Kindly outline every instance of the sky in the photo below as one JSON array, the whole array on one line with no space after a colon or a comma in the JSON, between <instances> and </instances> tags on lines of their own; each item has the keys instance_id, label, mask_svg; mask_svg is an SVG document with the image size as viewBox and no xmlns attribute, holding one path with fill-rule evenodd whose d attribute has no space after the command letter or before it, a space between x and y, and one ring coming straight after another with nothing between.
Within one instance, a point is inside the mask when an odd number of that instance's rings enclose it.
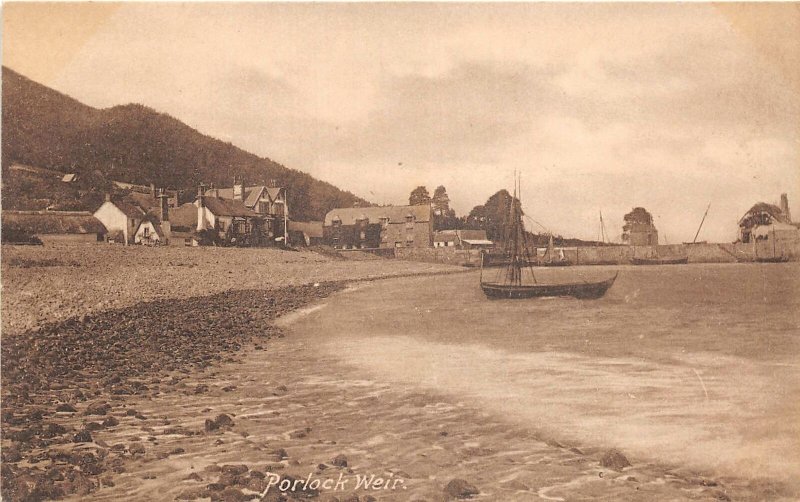
<instances>
[{"instance_id":1,"label":"sky","mask_svg":"<svg viewBox=\"0 0 800 502\"><path fill-rule=\"evenodd\" d=\"M585 4L409 3L405 4L155 3L5 3L3 7L3 65L98 108L137 102L174 116L200 131L332 183L376 203L405 204L413 187L445 185L455 210L463 215L501 188L511 189L514 171L521 173L523 209L535 222L530 229L590 239L599 238L601 210L609 234L618 241L624 214L639 205L652 212L662 243L691 242L706 208L711 206L699 240L727 242L736 239L738 218L756 201L777 203L781 193L788 193L795 220L800 220L800 4Z\"/></svg>"}]
</instances>

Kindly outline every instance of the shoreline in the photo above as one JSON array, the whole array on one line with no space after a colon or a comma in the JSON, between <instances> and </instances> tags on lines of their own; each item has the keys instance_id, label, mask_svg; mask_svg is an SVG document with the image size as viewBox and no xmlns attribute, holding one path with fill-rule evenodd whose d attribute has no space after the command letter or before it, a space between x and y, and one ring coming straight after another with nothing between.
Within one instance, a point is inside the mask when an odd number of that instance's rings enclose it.
<instances>
[{"instance_id":1,"label":"shoreline","mask_svg":"<svg viewBox=\"0 0 800 502\"><path fill-rule=\"evenodd\" d=\"M94 440L94 436L102 436L127 418L146 421L147 417L126 407L129 399L177 392L186 376L235 361L247 345L265 351L261 344L283 336L275 321L350 285L396 277L443 275L467 272L471 270L457 269L428 272L409 272L257 290L233 290L187 298L156 299L102 312L86 313L33 327L23 332L3 335L2 354L2 464L3 496L9 500L57 499L71 494L86 495L105 485L114 485L107 475L124 471L126 456L135 457L139 448L114 446Z\"/></svg>"},{"instance_id":2,"label":"shoreline","mask_svg":"<svg viewBox=\"0 0 800 502\"><path fill-rule=\"evenodd\" d=\"M351 483L346 491L304 492L329 501L359 496L364 500L446 500L449 481L461 478L477 488L482 499L526 500L534 496L564 501L563 490L577 489L597 497L637 500L665 497L716 500L760 500L767 494L779 499L783 492L771 485L740 486L737 480L713 480L684 469L649 463L623 467L620 459L597 448L572 446L508 425L492 415L438 393L399 388L364 378L335 358L315 355L305 345L314 341L285 336L286 318L358 283L390 279L397 275L324 282L270 289L238 290L180 299L160 299L52 323L3 339L3 496L10 500L53 498L112 500L180 499L247 500L265 489L274 472L281 480L307 477L374 475L404 480L405 491L354 490ZM81 351L98 367L67 368L55 378L43 378L49 347L41 341L75 342L91 343ZM474 272L470 268L407 274L403 277ZM86 363L66 353L53 368ZM16 359L39 369L8 373ZM203 330L213 335L209 338L187 337ZM129 338L111 336L123 329ZM170 340L195 343L172 346ZM164 318L170 320L164 337ZM205 326L212 313L213 326Z\"/></svg>"}]
</instances>

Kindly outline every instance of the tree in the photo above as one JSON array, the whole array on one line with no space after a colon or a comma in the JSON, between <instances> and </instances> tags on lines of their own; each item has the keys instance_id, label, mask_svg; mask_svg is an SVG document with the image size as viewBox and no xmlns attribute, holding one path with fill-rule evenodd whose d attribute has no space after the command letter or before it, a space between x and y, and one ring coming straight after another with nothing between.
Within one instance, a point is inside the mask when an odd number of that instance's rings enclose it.
<instances>
[{"instance_id":1,"label":"tree","mask_svg":"<svg viewBox=\"0 0 800 502\"><path fill-rule=\"evenodd\" d=\"M461 229L462 220L456 217L455 211L449 207L450 198L447 194L445 187L440 185L435 189L432 201L434 230L444 230Z\"/></svg>"},{"instance_id":2,"label":"tree","mask_svg":"<svg viewBox=\"0 0 800 502\"><path fill-rule=\"evenodd\" d=\"M425 205L431 203L431 198L429 192L425 186L417 186L411 193L409 199L409 205Z\"/></svg>"},{"instance_id":3,"label":"tree","mask_svg":"<svg viewBox=\"0 0 800 502\"><path fill-rule=\"evenodd\" d=\"M511 215L511 203L515 204L517 214L521 216L523 213L521 209L519 200L512 197L507 190L502 189L490 197L484 205L474 207L467 217L463 227L470 229L481 229L486 230L487 236L490 240L497 241L501 241L505 240L505 231L509 224L509 219Z\"/></svg>"},{"instance_id":4,"label":"tree","mask_svg":"<svg viewBox=\"0 0 800 502\"><path fill-rule=\"evenodd\" d=\"M643 229L643 227L647 227L647 229L655 231L652 216L644 207L637 207L623 217L625 222L623 229L622 239L625 243L629 240L631 231L635 229Z\"/></svg>"}]
</instances>

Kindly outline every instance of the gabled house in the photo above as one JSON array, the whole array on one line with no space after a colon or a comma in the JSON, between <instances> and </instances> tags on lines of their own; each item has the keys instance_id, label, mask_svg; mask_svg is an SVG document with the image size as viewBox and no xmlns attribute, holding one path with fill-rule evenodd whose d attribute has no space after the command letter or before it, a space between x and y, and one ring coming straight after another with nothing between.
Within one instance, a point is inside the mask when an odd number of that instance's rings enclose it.
<instances>
[{"instance_id":1,"label":"gabled house","mask_svg":"<svg viewBox=\"0 0 800 502\"><path fill-rule=\"evenodd\" d=\"M744 243L756 240L767 240L774 239L780 241L793 241L800 240L800 231L797 224L792 222L791 215L789 208L787 194L782 194L779 205L760 202L752 206L742 217L739 221L739 240Z\"/></svg>"},{"instance_id":2,"label":"gabled house","mask_svg":"<svg viewBox=\"0 0 800 502\"><path fill-rule=\"evenodd\" d=\"M169 196L161 190L154 196L149 193L132 192L122 197L116 197L106 196L106 201L94 212L94 216L108 229L108 239L126 244L168 244L171 229L169 219Z\"/></svg>"},{"instance_id":3,"label":"gabled house","mask_svg":"<svg viewBox=\"0 0 800 502\"><path fill-rule=\"evenodd\" d=\"M233 187L227 188L218 188L212 187L203 192L208 197L241 201L247 208L261 216L264 222L264 228L266 239L285 242L288 236L289 211L288 206L288 192L286 187L278 187L276 183L272 182L268 185L257 185L247 186L243 177L234 177Z\"/></svg>"},{"instance_id":4,"label":"gabled house","mask_svg":"<svg viewBox=\"0 0 800 502\"><path fill-rule=\"evenodd\" d=\"M195 231L215 243L240 246L263 246L269 241L265 233L264 217L246 206L241 199L228 199L220 197L206 195L207 191L201 186L194 204L197 212Z\"/></svg>"}]
</instances>

